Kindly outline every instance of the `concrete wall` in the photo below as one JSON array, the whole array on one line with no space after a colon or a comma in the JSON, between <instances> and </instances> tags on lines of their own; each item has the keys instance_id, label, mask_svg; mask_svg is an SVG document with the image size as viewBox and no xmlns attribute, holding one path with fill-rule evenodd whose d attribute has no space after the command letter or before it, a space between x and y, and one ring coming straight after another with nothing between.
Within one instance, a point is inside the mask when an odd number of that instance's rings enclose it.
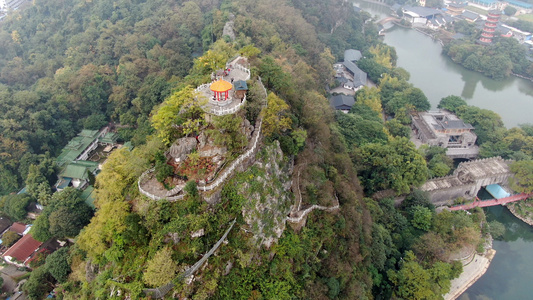
<instances>
[{"instance_id":1,"label":"concrete wall","mask_svg":"<svg viewBox=\"0 0 533 300\"><path fill-rule=\"evenodd\" d=\"M455 198L463 197L466 199L473 199L477 195L478 189L475 184L465 184L451 188L445 189L440 189L432 191L429 191L430 195L431 201L435 206L452 205Z\"/></svg>"}]
</instances>

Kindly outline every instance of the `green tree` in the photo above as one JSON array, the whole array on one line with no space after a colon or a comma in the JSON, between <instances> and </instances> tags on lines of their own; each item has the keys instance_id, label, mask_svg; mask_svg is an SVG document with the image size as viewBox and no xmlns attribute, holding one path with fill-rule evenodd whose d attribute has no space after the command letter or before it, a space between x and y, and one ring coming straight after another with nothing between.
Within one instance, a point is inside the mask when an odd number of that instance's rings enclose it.
<instances>
[{"instance_id":1,"label":"green tree","mask_svg":"<svg viewBox=\"0 0 533 300\"><path fill-rule=\"evenodd\" d=\"M42 213L42 214L38 216L33 225L30 231L30 232L35 239L39 241L44 242L52 238L52 235L49 230L50 225L49 223L48 214Z\"/></svg>"},{"instance_id":2,"label":"green tree","mask_svg":"<svg viewBox=\"0 0 533 300\"><path fill-rule=\"evenodd\" d=\"M440 295L435 295L431 287L431 274L426 270L416 261L416 258L412 251L407 251L401 267L398 271L389 270L387 273L394 287L394 291L393 296L403 299L412 299L423 300L438 299Z\"/></svg>"},{"instance_id":3,"label":"green tree","mask_svg":"<svg viewBox=\"0 0 533 300\"><path fill-rule=\"evenodd\" d=\"M273 93L270 93L267 98L268 103L266 108L262 111L263 119L262 129L265 136L270 136L274 134L280 134L282 133L291 127L292 122L288 115L289 111L289 106L280 98Z\"/></svg>"},{"instance_id":4,"label":"green tree","mask_svg":"<svg viewBox=\"0 0 533 300\"><path fill-rule=\"evenodd\" d=\"M165 247L157 252L152 259L148 261L146 269L143 275L143 281L151 286L160 286L167 283L171 281L177 271L177 266L171 257L172 253L171 248Z\"/></svg>"},{"instance_id":5,"label":"green tree","mask_svg":"<svg viewBox=\"0 0 533 300\"><path fill-rule=\"evenodd\" d=\"M159 106L152 118L152 125L157 132L158 136L164 143L168 145L174 141L180 134L187 135L198 131L205 123L204 113L202 106L206 103L206 99L201 99L201 96L195 97L192 87L187 87L173 94L164 102Z\"/></svg>"},{"instance_id":6,"label":"green tree","mask_svg":"<svg viewBox=\"0 0 533 300\"><path fill-rule=\"evenodd\" d=\"M32 197L26 194L17 194L15 195L8 195L3 197L3 205L2 209L5 214L9 216L12 220L17 221L24 219L26 217L27 213L26 209L31 202L32 201Z\"/></svg>"},{"instance_id":7,"label":"green tree","mask_svg":"<svg viewBox=\"0 0 533 300\"><path fill-rule=\"evenodd\" d=\"M420 206L415 206L413 209L413 217L411 221L412 224L415 228L420 229L425 231L429 231L431 228L432 224L432 220L433 214L431 210L426 207Z\"/></svg>"},{"instance_id":8,"label":"green tree","mask_svg":"<svg viewBox=\"0 0 533 300\"><path fill-rule=\"evenodd\" d=\"M52 276L56 279L58 283L62 283L66 281L70 272L71 272L71 268L68 260L69 256L69 247L65 247L59 249L51 254L47 256L46 260L45 267Z\"/></svg>"},{"instance_id":9,"label":"green tree","mask_svg":"<svg viewBox=\"0 0 533 300\"><path fill-rule=\"evenodd\" d=\"M212 130L208 130L209 134L213 136L215 143L220 146L227 147L228 150L232 152L238 152L246 145L247 141L246 137L241 130L241 126L243 122L242 118L232 115L226 115L224 116L218 116L213 118L213 124L215 128Z\"/></svg>"},{"instance_id":10,"label":"green tree","mask_svg":"<svg viewBox=\"0 0 533 300\"><path fill-rule=\"evenodd\" d=\"M15 243L15 242L21 238L22 237L15 232L10 230L8 230L2 237L2 245L9 247Z\"/></svg>"},{"instance_id":11,"label":"green tree","mask_svg":"<svg viewBox=\"0 0 533 300\"><path fill-rule=\"evenodd\" d=\"M512 189L517 192L522 193L533 193L533 160L523 160L521 161L517 161L512 163L510 167L511 172L513 172L514 176L510 178L510 184Z\"/></svg>"},{"instance_id":12,"label":"green tree","mask_svg":"<svg viewBox=\"0 0 533 300\"><path fill-rule=\"evenodd\" d=\"M455 113L456 112L458 107L462 106L466 106L467 104L465 100L458 96L452 95L451 95L441 99L437 107L439 108L448 110Z\"/></svg>"},{"instance_id":13,"label":"green tree","mask_svg":"<svg viewBox=\"0 0 533 300\"><path fill-rule=\"evenodd\" d=\"M513 16L517 11L517 9L509 5L507 5L504 9L504 14L508 16Z\"/></svg>"},{"instance_id":14,"label":"green tree","mask_svg":"<svg viewBox=\"0 0 533 300\"><path fill-rule=\"evenodd\" d=\"M26 294L31 300L38 300L43 298L45 294L52 290L53 286L51 283L52 279L46 267L39 267L31 273L26 283L21 287Z\"/></svg>"},{"instance_id":15,"label":"green tree","mask_svg":"<svg viewBox=\"0 0 533 300\"><path fill-rule=\"evenodd\" d=\"M345 114L338 111L335 116L339 126L339 130L342 134L347 145L350 149L354 146L361 146L370 143L379 143L383 144L387 142L388 138L384 128L383 123L371 120L364 120L361 116L352 114L353 113Z\"/></svg>"},{"instance_id":16,"label":"green tree","mask_svg":"<svg viewBox=\"0 0 533 300\"><path fill-rule=\"evenodd\" d=\"M411 186L420 186L427 178L427 166L425 161L410 141L406 138L392 138L388 144L384 145L375 143L371 143L364 145L357 150L356 155L356 160L360 170L359 175L367 191L371 193L383 189L392 189L400 194L409 192Z\"/></svg>"}]
</instances>

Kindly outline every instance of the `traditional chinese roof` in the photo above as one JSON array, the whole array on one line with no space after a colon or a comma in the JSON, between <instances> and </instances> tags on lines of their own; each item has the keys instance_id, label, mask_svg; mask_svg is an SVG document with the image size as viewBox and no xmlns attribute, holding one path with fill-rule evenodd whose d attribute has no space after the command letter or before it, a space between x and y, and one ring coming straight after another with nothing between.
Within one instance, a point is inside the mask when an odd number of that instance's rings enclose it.
<instances>
[{"instance_id":1,"label":"traditional chinese roof","mask_svg":"<svg viewBox=\"0 0 533 300\"><path fill-rule=\"evenodd\" d=\"M338 110L349 110L353 106L355 102L355 98L352 96L348 96L343 94L339 94L334 96L330 98L330 106Z\"/></svg>"},{"instance_id":2,"label":"traditional chinese roof","mask_svg":"<svg viewBox=\"0 0 533 300\"><path fill-rule=\"evenodd\" d=\"M351 49L347 49L349 50L345 50L344 55L344 61L357 61L362 58L362 54L361 53L359 50Z\"/></svg>"},{"instance_id":3,"label":"traditional chinese roof","mask_svg":"<svg viewBox=\"0 0 533 300\"><path fill-rule=\"evenodd\" d=\"M5 257L9 256L15 259L20 262L25 262L43 243L34 239L31 234L27 234L24 236L9 248L3 255Z\"/></svg>"},{"instance_id":4,"label":"traditional chinese roof","mask_svg":"<svg viewBox=\"0 0 533 300\"><path fill-rule=\"evenodd\" d=\"M229 82L222 79L218 80L211 84L210 89L215 92L224 92L228 91L232 89L232 84Z\"/></svg>"},{"instance_id":5,"label":"traditional chinese roof","mask_svg":"<svg viewBox=\"0 0 533 300\"><path fill-rule=\"evenodd\" d=\"M88 179L88 172L93 172L97 169L99 164L97 162L87 161L74 161L66 166L59 175L61 178L84 179Z\"/></svg>"},{"instance_id":6,"label":"traditional chinese roof","mask_svg":"<svg viewBox=\"0 0 533 300\"><path fill-rule=\"evenodd\" d=\"M235 81L233 85L234 85L236 91L244 90L248 90L248 88L246 82L247 81L239 80L237 81Z\"/></svg>"},{"instance_id":7,"label":"traditional chinese roof","mask_svg":"<svg viewBox=\"0 0 533 300\"><path fill-rule=\"evenodd\" d=\"M82 130L79 134L70 141L63 149L61 153L56 160L57 164L60 166L75 160L88 148L98 137L99 132L96 130Z\"/></svg>"}]
</instances>

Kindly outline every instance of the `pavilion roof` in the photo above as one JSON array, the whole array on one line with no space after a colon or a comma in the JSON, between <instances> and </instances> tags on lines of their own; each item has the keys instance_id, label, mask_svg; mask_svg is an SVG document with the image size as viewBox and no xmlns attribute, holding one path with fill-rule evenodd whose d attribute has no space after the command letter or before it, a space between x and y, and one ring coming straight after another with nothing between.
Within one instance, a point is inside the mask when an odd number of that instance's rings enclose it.
<instances>
[{"instance_id":1,"label":"pavilion roof","mask_svg":"<svg viewBox=\"0 0 533 300\"><path fill-rule=\"evenodd\" d=\"M222 79L219 80L211 84L210 89L215 92L225 92L231 90L232 88L233 87L231 83Z\"/></svg>"}]
</instances>

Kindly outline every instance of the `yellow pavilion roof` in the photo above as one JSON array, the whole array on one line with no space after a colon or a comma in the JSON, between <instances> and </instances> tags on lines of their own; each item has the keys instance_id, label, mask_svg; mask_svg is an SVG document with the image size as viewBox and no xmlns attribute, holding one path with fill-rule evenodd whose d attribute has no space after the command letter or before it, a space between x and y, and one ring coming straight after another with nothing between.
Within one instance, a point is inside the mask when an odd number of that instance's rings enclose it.
<instances>
[{"instance_id":1,"label":"yellow pavilion roof","mask_svg":"<svg viewBox=\"0 0 533 300\"><path fill-rule=\"evenodd\" d=\"M215 92L224 92L228 91L232 89L232 84L229 82L222 79L218 80L211 84L210 89Z\"/></svg>"}]
</instances>

